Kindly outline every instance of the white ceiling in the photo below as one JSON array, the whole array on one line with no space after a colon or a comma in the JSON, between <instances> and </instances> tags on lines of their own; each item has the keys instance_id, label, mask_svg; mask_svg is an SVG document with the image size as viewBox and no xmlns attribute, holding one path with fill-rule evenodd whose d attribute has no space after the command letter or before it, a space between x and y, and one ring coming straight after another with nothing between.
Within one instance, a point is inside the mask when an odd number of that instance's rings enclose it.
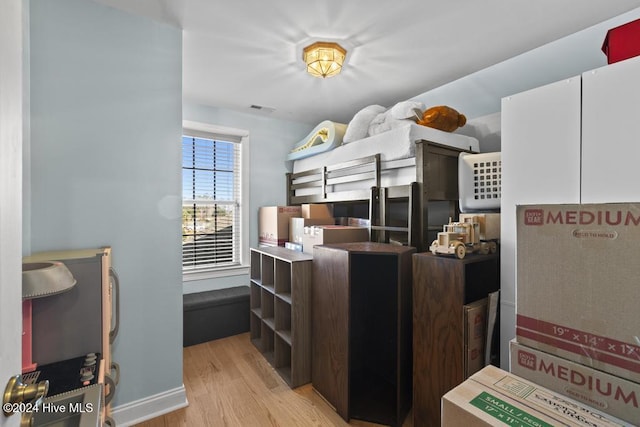
<instances>
[{"instance_id":1,"label":"white ceiling","mask_svg":"<svg viewBox=\"0 0 640 427\"><path fill-rule=\"evenodd\" d=\"M353 114L366 105L377 104L389 106L427 91L640 6L640 0L394 0L134 0L98 0L104 4L183 28L183 93L185 102L224 108L313 124L326 120L348 123ZM318 79L305 74L301 48L319 39L339 42L348 50L346 63L341 74L333 78ZM251 104L268 107L261 111L250 109Z\"/></svg>"}]
</instances>

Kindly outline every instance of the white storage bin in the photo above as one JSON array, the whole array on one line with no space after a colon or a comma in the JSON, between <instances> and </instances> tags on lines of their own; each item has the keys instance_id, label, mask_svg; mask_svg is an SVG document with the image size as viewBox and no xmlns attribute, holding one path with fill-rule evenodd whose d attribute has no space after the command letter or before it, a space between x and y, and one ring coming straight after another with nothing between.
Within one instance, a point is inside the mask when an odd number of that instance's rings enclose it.
<instances>
[{"instance_id":1,"label":"white storage bin","mask_svg":"<svg viewBox=\"0 0 640 427\"><path fill-rule=\"evenodd\" d=\"M500 209L501 197L501 153L497 152L474 154L462 152L459 157L458 174L460 212L487 211L496 211Z\"/></svg>"}]
</instances>

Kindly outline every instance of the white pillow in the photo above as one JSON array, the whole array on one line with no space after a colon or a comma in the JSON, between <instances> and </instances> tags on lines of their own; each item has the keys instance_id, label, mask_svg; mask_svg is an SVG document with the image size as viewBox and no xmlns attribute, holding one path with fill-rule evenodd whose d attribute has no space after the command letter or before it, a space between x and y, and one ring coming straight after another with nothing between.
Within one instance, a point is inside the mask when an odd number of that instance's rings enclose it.
<instances>
[{"instance_id":1,"label":"white pillow","mask_svg":"<svg viewBox=\"0 0 640 427\"><path fill-rule=\"evenodd\" d=\"M407 125L411 123L415 123L415 119L399 119L393 118L391 111L387 111L387 112L380 114L373 119L369 127L368 131L368 135L373 136L396 128Z\"/></svg>"},{"instance_id":2,"label":"white pillow","mask_svg":"<svg viewBox=\"0 0 640 427\"><path fill-rule=\"evenodd\" d=\"M387 110L385 107L378 105L371 105L362 109L357 113L354 116L348 125L343 138L343 144L366 138L368 134L369 126L372 120L379 114Z\"/></svg>"},{"instance_id":3,"label":"white pillow","mask_svg":"<svg viewBox=\"0 0 640 427\"><path fill-rule=\"evenodd\" d=\"M373 118L370 123L368 128L367 135L371 136L390 130L390 127L388 123L390 120L391 115L391 111L387 109L387 111L380 113Z\"/></svg>"},{"instance_id":4,"label":"white pillow","mask_svg":"<svg viewBox=\"0 0 640 427\"><path fill-rule=\"evenodd\" d=\"M413 101L404 101L396 104L390 109L391 114L392 118L397 119L413 119L414 121L422 117L422 113L425 109L425 105L421 102Z\"/></svg>"}]
</instances>

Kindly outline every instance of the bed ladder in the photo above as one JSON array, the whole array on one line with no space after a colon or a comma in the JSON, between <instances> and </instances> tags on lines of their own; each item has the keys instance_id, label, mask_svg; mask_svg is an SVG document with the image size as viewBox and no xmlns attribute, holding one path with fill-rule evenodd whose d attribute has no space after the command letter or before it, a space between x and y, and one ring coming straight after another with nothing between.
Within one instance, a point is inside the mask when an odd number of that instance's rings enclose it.
<instances>
[{"instance_id":1,"label":"bed ladder","mask_svg":"<svg viewBox=\"0 0 640 427\"><path fill-rule=\"evenodd\" d=\"M418 252L422 251L419 226L420 211L419 208L419 188L418 183L414 182L409 185L385 187L372 187L371 191L369 207L370 229L370 240L376 242L406 244L406 245L416 247ZM398 226L394 224L396 219L392 215L392 202L406 202L407 206L406 211L406 225ZM400 241L392 238L392 234L406 233L406 240ZM404 222L404 218L400 218L400 222Z\"/></svg>"}]
</instances>

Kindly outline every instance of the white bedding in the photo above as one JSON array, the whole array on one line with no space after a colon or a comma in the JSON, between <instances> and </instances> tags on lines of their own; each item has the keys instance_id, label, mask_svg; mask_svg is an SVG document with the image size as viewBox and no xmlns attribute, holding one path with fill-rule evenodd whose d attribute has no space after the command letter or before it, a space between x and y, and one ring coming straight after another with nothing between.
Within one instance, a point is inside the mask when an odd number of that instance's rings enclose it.
<instances>
[{"instance_id":1,"label":"white bedding","mask_svg":"<svg viewBox=\"0 0 640 427\"><path fill-rule=\"evenodd\" d=\"M293 173L300 172L324 166L331 165L380 153L381 169L387 169L386 165L392 165L394 160L411 158L415 157L415 141L424 140L468 150L479 153L479 144L477 139L459 134L445 132L412 123L405 125L383 133L341 145L329 151L305 158L293 161ZM415 181L415 172L412 180ZM414 160L411 166L415 166Z\"/></svg>"}]
</instances>

